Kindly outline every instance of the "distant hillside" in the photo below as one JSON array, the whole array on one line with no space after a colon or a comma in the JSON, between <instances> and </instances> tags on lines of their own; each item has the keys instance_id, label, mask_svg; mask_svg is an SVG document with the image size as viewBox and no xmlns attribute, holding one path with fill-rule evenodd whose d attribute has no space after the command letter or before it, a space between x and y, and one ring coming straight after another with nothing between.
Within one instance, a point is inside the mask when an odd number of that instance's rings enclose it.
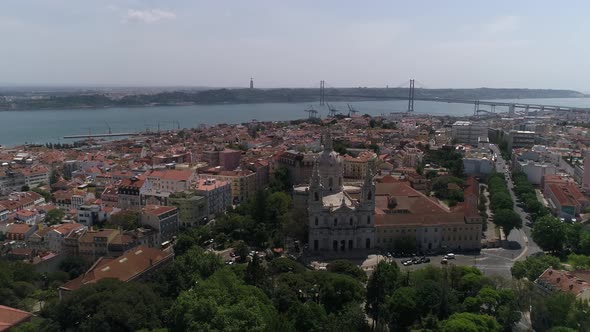
<instances>
[{"instance_id":1,"label":"distant hillside","mask_svg":"<svg viewBox=\"0 0 590 332\"><path fill-rule=\"evenodd\" d=\"M81 93L45 95L28 98L13 98L0 96L0 110L54 109L67 108L96 108L157 105L211 104L230 103L230 104L247 103L296 102L310 102L318 100L319 89L282 89L226 89L169 91L151 94L133 94L122 97L114 98L104 93ZM568 90L534 89L505 89L480 88L476 89L415 89L416 98L424 97L435 98L454 98L480 100L493 99L560 98L577 98L586 96L580 92ZM408 94L408 88L327 88L326 93L328 101L347 101L370 100L393 98L405 98Z\"/></svg>"}]
</instances>

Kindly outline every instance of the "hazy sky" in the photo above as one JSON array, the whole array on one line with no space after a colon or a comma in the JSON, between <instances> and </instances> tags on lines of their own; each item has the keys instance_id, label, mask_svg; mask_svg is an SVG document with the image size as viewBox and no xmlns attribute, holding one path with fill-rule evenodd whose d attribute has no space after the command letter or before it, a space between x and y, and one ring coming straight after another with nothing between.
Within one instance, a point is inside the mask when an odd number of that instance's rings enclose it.
<instances>
[{"instance_id":1,"label":"hazy sky","mask_svg":"<svg viewBox=\"0 0 590 332\"><path fill-rule=\"evenodd\" d=\"M251 75L257 87L317 87L322 79L330 86L397 86L414 77L423 87L504 87L563 88L590 91L589 1L581 1L424 1L268 0L227 1L135 0L124 1L58 0L0 0L0 84L103 85L136 85L247 86Z\"/></svg>"}]
</instances>

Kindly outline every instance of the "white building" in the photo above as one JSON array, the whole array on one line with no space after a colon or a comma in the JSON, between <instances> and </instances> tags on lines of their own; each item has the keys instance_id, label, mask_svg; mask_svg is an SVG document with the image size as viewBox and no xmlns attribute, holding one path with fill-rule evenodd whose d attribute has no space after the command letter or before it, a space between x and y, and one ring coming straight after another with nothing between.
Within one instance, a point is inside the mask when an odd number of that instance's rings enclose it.
<instances>
[{"instance_id":1,"label":"white building","mask_svg":"<svg viewBox=\"0 0 590 332\"><path fill-rule=\"evenodd\" d=\"M463 160L464 173L467 175L485 175L490 174L494 171L495 167L495 163L489 149L485 148L481 148L479 149L470 149L466 151Z\"/></svg>"},{"instance_id":2,"label":"white building","mask_svg":"<svg viewBox=\"0 0 590 332\"><path fill-rule=\"evenodd\" d=\"M584 162L583 160L584 165L583 170L582 187L587 193L590 192L590 150L585 150L583 153Z\"/></svg>"},{"instance_id":3,"label":"white building","mask_svg":"<svg viewBox=\"0 0 590 332\"><path fill-rule=\"evenodd\" d=\"M307 206L309 229L309 246L312 251L347 252L371 249L375 246L374 201L375 188L371 174L367 173L362 187L343 186L343 160L333 149L330 135L325 135L324 140L324 150L320 153L315 162L310 187L295 187L295 195L307 195Z\"/></svg>"},{"instance_id":4,"label":"white building","mask_svg":"<svg viewBox=\"0 0 590 332\"><path fill-rule=\"evenodd\" d=\"M470 121L456 121L452 126L452 138L459 144L468 144L474 146L478 146L479 138L488 138L488 128L486 124L480 123L474 123Z\"/></svg>"},{"instance_id":5,"label":"white building","mask_svg":"<svg viewBox=\"0 0 590 332\"><path fill-rule=\"evenodd\" d=\"M528 161L518 161L513 164L516 170L525 173L529 182L534 185L540 185L544 175L554 175L557 173L557 169L555 165L548 163L541 162L537 162L530 160Z\"/></svg>"}]
</instances>

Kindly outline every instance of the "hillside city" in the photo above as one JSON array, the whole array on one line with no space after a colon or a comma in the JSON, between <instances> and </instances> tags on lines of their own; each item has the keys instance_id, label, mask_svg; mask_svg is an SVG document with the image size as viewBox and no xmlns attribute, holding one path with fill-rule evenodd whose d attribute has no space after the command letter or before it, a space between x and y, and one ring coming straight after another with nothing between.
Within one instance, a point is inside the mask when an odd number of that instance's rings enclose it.
<instances>
[{"instance_id":1,"label":"hillside city","mask_svg":"<svg viewBox=\"0 0 590 332\"><path fill-rule=\"evenodd\" d=\"M278 122L255 121L153 132L112 140L89 138L69 143L0 147L0 331L516 331L590 331L590 227L590 129L588 113L541 110L533 112L459 117L404 113L376 116L353 114Z\"/></svg>"}]
</instances>

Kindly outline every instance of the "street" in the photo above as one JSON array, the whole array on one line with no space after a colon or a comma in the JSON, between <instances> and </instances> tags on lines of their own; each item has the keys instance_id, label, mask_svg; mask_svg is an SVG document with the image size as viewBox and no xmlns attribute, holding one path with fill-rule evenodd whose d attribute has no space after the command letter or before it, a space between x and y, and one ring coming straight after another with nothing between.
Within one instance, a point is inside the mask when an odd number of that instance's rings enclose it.
<instances>
[{"instance_id":1,"label":"street","mask_svg":"<svg viewBox=\"0 0 590 332\"><path fill-rule=\"evenodd\" d=\"M532 254L542 251L533 240L531 234L531 229L525 224L528 214L518 206L514 205L513 209L521 218L523 222L522 228L513 230L508 237L508 243L501 248L485 249L480 250L482 254L478 262L478 266L485 274L498 274L506 277L510 277L510 269L515 261L524 259ZM513 183L506 162L503 158L500 150L497 145L490 144L490 147L497 157L496 166L496 171L505 174L508 189L514 203L515 203L517 198L514 193L513 188Z\"/></svg>"}]
</instances>

